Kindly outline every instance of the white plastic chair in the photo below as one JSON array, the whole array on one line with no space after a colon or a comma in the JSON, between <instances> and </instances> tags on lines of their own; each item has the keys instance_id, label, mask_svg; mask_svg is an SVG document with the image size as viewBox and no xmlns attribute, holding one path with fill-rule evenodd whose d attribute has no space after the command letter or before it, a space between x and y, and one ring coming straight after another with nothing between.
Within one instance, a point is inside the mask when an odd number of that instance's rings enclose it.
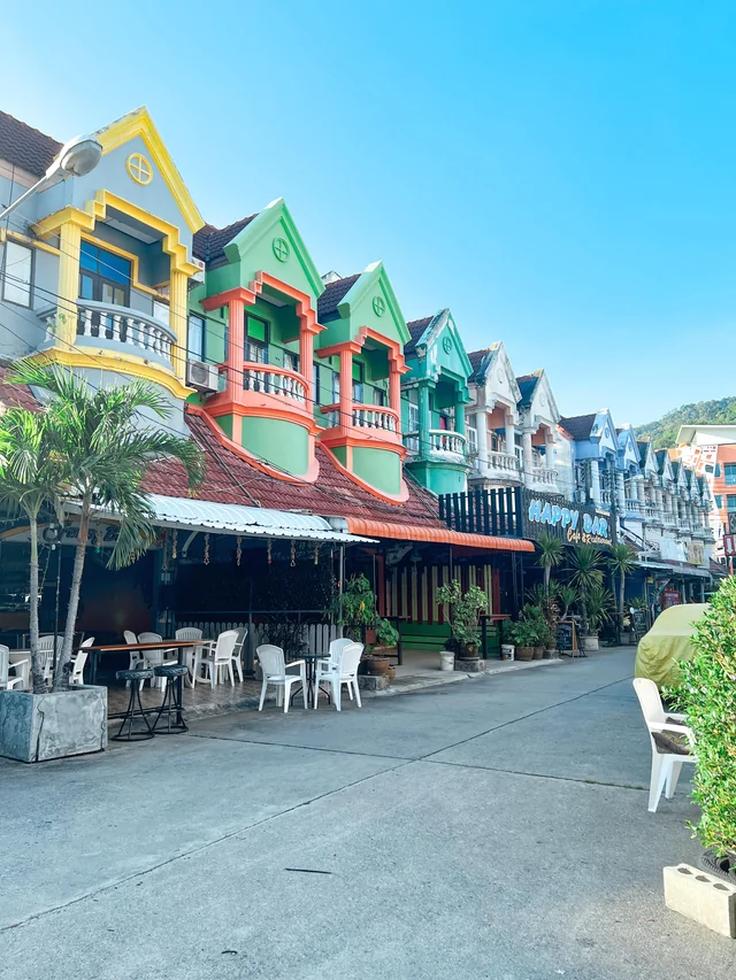
<instances>
[{"instance_id":1,"label":"white plastic chair","mask_svg":"<svg viewBox=\"0 0 736 980\"><path fill-rule=\"evenodd\" d=\"M263 708L268 686L276 686L277 698L277 706L283 705L284 713L288 713L292 686L297 683L301 683L304 707L308 709L306 673L306 664L304 660L292 661L286 664L283 649L274 645L266 644L257 647L256 653L261 666L262 676L262 686L259 707L260 712ZM287 672L298 667L299 673L295 675Z\"/></svg>"},{"instance_id":2,"label":"white plastic chair","mask_svg":"<svg viewBox=\"0 0 736 980\"><path fill-rule=\"evenodd\" d=\"M148 667L165 666L177 664L178 660L176 655L170 656L176 652L171 648L152 649L154 650L139 651ZM142 632L138 637L139 643L152 643L162 641L163 637L159 634L151 632ZM162 689L166 687L166 678L154 676L149 683L151 687L157 686Z\"/></svg>"},{"instance_id":3,"label":"white plastic chair","mask_svg":"<svg viewBox=\"0 0 736 980\"><path fill-rule=\"evenodd\" d=\"M335 648L335 653L330 645L330 659L326 661L318 661L316 667L314 709L318 708L320 683L326 682L330 684L332 691L332 699L337 711L341 711L341 693L343 684L347 684L350 700L354 698L358 707L362 707L357 674L359 664L363 651L363 644L349 641L345 646Z\"/></svg>"},{"instance_id":4,"label":"white plastic chair","mask_svg":"<svg viewBox=\"0 0 736 980\"><path fill-rule=\"evenodd\" d=\"M201 665L208 677L212 688L219 682L225 671L229 677L231 686L235 686L232 665L233 651L237 640L238 630L228 630L219 634L216 641L204 641L202 645L206 652L201 658ZM204 679L196 676L193 678L195 683Z\"/></svg>"},{"instance_id":5,"label":"white plastic chair","mask_svg":"<svg viewBox=\"0 0 736 980\"><path fill-rule=\"evenodd\" d=\"M38 645L39 654L43 654L43 668L44 678L47 684L51 682L54 659L54 651L60 647L63 637L52 635L46 635L39 638Z\"/></svg>"},{"instance_id":6,"label":"white plastic chair","mask_svg":"<svg viewBox=\"0 0 736 980\"><path fill-rule=\"evenodd\" d=\"M9 673L10 663L9 659L10 653L8 646L0 644L0 691L5 690L12 690L17 687L23 687L24 678L22 673L16 676L11 676ZM29 661L23 660L12 664L13 668L17 668Z\"/></svg>"},{"instance_id":7,"label":"white plastic chair","mask_svg":"<svg viewBox=\"0 0 736 980\"><path fill-rule=\"evenodd\" d=\"M76 654L72 659L72 668L70 676L70 684L75 685L84 685L84 680L83 675L84 669L88 656L88 648L94 644L94 637L89 637L82 642Z\"/></svg>"},{"instance_id":8,"label":"white plastic chair","mask_svg":"<svg viewBox=\"0 0 736 980\"><path fill-rule=\"evenodd\" d=\"M239 681L242 683L244 679L242 664L242 656L248 632L247 627L241 627L236 630L238 636L233 651L232 660L238 675Z\"/></svg>"},{"instance_id":9,"label":"white plastic chair","mask_svg":"<svg viewBox=\"0 0 736 980\"><path fill-rule=\"evenodd\" d=\"M143 659L141 651L131 651L129 655L129 669L135 669L142 660ZM128 644L135 644L139 641L137 636L133 631L125 630L123 632L124 641Z\"/></svg>"},{"instance_id":10,"label":"white plastic chair","mask_svg":"<svg viewBox=\"0 0 736 980\"><path fill-rule=\"evenodd\" d=\"M634 678L633 683L650 737L652 756L650 788L648 806L649 812L656 812L663 789L667 799L671 799L674 794L683 763L696 763L694 736L691 729L684 724L685 716L680 714L665 714L657 686L652 680L645 678ZM688 747L681 745L683 735L687 741Z\"/></svg>"},{"instance_id":11,"label":"white plastic chair","mask_svg":"<svg viewBox=\"0 0 736 980\"><path fill-rule=\"evenodd\" d=\"M184 649L183 653L184 659L189 671L189 683L193 688L196 682L193 678L200 673L201 665L202 643L194 642L192 646ZM189 627L177 629L175 633L175 639L183 641L201 641L203 637L203 632L200 628Z\"/></svg>"}]
</instances>

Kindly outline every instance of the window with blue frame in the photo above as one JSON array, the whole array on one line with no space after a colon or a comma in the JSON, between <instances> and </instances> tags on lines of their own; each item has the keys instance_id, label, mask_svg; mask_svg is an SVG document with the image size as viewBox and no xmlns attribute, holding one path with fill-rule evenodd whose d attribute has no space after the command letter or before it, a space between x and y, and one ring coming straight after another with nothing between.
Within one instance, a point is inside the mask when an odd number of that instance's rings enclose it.
<instances>
[{"instance_id":1,"label":"window with blue frame","mask_svg":"<svg viewBox=\"0 0 736 980\"><path fill-rule=\"evenodd\" d=\"M730 494L726 496L726 504L728 512L736 512L736 495Z\"/></svg>"},{"instance_id":2,"label":"window with blue frame","mask_svg":"<svg viewBox=\"0 0 736 980\"><path fill-rule=\"evenodd\" d=\"M724 472L725 484L728 486L736 486L736 463L726 463L724 466Z\"/></svg>"},{"instance_id":3,"label":"window with blue frame","mask_svg":"<svg viewBox=\"0 0 736 980\"><path fill-rule=\"evenodd\" d=\"M131 265L130 261L91 242L82 240L80 250L79 298L117 306L128 306L130 297Z\"/></svg>"},{"instance_id":4,"label":"window with blue frame","mask_svg":"<svg viewBox=\"0 0 736 980\"><path fill-rule=\"evenodd\" d=\"M722 500L722 495L715 495L715 502L717 509L721 509L723 505Z\"/></svg>"}]
</instances>

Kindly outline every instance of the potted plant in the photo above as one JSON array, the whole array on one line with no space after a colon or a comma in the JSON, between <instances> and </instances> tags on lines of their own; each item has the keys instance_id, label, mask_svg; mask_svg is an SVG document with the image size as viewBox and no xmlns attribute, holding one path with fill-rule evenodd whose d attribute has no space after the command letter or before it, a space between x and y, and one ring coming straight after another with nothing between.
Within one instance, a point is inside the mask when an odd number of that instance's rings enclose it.
<instances>
[{"instance_id":1,"label":"potted plant","mask_svg":"<svg viewBox=\"0 0 736 980\"><path fill-rule=\"evenodd\" d=\"M705 867L736 884L736 578L732 576L723 582L711 600L710 607L695 628L692 642L693 658L679 663L680 683L677 689L678 707L686 713L687 723L695 737L697 761L695 768L693 800L700 808L700 819L693 829L706 852Z\"/></svg>"},{"instance_id":2,"label":"potted plant","mask_svg":"<svg viewBox=\"0 0 736 980\"><path fill-rule=\"evenodd\" d=\"M560 611L555 589L551 587L545 588L541 586L537 586L527 592L530 607L535 607L534 616L538 622L543 656L548 659L557 654L556 646L557 630L560 619ZM539 613L544 623L539 619Z\"/></svg>"},{"instance_id":3,"label":"potted plant","mask_svg":"<svg viewBox=\"0 0 736 980\"><path fill-rule=\"evenodd\" d=\"M606 562L611 572L612 579L618 578L618 590L616 602L617 606L617 642L621 642L621 633L624 627L625 603L625 593L626 577L636 568L636 556L632 548L625 541L620 543L612 544L606 557Z\"/></svg>"},{"instance_id":4,"label":"potted plant","mask_svg":"<svg viewBox=\"0 0 736 980\"><path fill-rule=\"evenodd\" d=\"M611 619L611 615L614 609L614 599L612 593L601 583L596 583L583 594L582 600L585 629L583 644L585 651L595 650L599 649L599 633L602 627Z\"/></svg>"},{"instance_id":5,"label":"potted plant","mask_svg":"<svg viewBox=\"0 0 736 980\"><path fill-rule=\"evenodd\" d=\"M376 617L375 624L376 644L370 649L367 661L367 672L373 674L391 674L393 669L389 657L395 657L397 645L399 640L399 633L395 626L384 618Z\"/></svg>"},{"instance_id":6,"label":"potted plant","mask_svg":"<svg viewBox=\"0 0 736 980\"><path fill-rule=\"evenodd\" d=\"M368 645L375 642L375 633L373 632L377 619L375 595L367 577L361 573L350 577L345 584L342 595L336 598L336 619L342 625L345 636Z\"/></svg>"},{"instance_id":7,"label":"potted plant","mask_svg":"<svg viewBox=\"0 0 736 980\"><path fill-rule=\"evenodd\" d=\"M521 661L531 661L534 657L534 650L536 643L537 634L533 625L528 621L524 619L520 619L509 624L507 631L509 637L515 645L515 659Z\"/></svg>"},{"instance_id":8,"label":"potted plant","mask_svg":"<svg viewBox=\"0 0 736 980\"><path fill-rule=\"evenodd\" d=\"M107 742L107 688L69 685L78 606L92 514L95 508L114 515L120 528L107 565L118 569L136 560L155 539L150 504L140 485L147 468L154 461L175 458L184 464L192 487L202 476L202 457L194 442L165 432L140 426L140 409L162 419L168 415L168 402L154 387L142 382L95 390L67 369L37 361L19 367L14 380L45 390L52 398L38 413L21 408L9 409L0 419L0 496L5 506L13 505L29 519L31 542L29 570L30 639L33 691L0 691L0 755L31 762L102 750ZM63 511L67 503L73 505L79 524L62 647L55 664L51 692L47 690L38 642L38 517L42 507Z\"/></svg>"},{"instance_id":9,"label":"potted plant","mask_svg":"<svg viewBox=\"0 0 736 980\"><path fill-rule=\"evenodd\" d=\"M603 620L598 617L598 624L591 624L588 613L589 605L588 601L591 593L598 597L603 586L602 555L599 549L589 544L578 544L573 549L570 559L571 585L576 589L582 620L582 629L583 635L582 644L584 651L598 649L598 631ZM595 613L596 601L594 597L590 607Z\"/></svg>"},{"instance_id":10,"label":"potted plant","mask_svg":"<svg viewBox=\"0 0 736 980\"><path fill-rule=\"evenodd\" d=\"M448 608L448 614L453 650L455 657L455 669L461 669L470 672L478 672L481 668L481 659L479 655L480 639L480 614L488 609L488 600L486 594L476 586L472 586L464 593L457 579L438 588L436 597L438 604L445 604Z\"/></svg>"}]
</instances>

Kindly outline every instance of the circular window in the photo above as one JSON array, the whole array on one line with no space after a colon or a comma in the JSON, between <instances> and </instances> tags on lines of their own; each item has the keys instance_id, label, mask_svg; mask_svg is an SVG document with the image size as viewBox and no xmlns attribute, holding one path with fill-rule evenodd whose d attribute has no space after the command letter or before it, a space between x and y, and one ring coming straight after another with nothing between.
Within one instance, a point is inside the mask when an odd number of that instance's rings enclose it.
<instances>
[{"instance_id":1,"label":"circular window","mask_svg":"<svg viewBox=\"0 0 736 980\"><path fill-rule=\"evenodd\" d=\"M377 317L381 317L385 311L385 303L382 297L377 296L372 299L372 307L374 312Z\"/></svg>"},{"instance_id":2,"label":"circular window","mask_svg":"<svg viewBox=\"0 0 736 980\"><path fill-rule=\"evenodd\" d=\"M452 340L450 336L446 334L443 339L442 344L444 352L447 354L451 353L453 345Z\"/></svg>"},{"instance_id":3,"label":"circular window","mask_svg":"<svg viewBox=\"0 0 736 980\"><path fill-rule=\"evenodd\" d=\"M136 152L130 155L126 162L127 171L132 180L144 186L149 184L153 178L153 169L151 164L143 154Z\"/></svg>"},{"instance_id":4,"label":"circular window","mask_svg":"<svg viewBox=\"0 0 736 980\"><path fill-rule=\"evenodd\" d=\"M272 246L273 253L277 260L283 263L286 262L290 254L290 250L288 242L283 237L277 237L273 239Z\"/></svg>"}]
</instances>

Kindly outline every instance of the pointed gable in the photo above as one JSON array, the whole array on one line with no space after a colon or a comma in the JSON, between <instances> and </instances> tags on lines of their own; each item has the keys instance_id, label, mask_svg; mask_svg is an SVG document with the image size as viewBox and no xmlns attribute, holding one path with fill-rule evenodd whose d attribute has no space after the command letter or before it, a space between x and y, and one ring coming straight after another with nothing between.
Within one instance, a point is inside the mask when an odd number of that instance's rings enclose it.
<instances>
[{"instance_id":1,"label":"pointed gable","mask_svg":"<svg viewBox=\"0 0 736 980\"><path fill-rule=\"evenodd\" d=\"M486 351L478 352L470 355L470 361L472 366L474 355L480 354L484 355L480 360L480 371L474 371L473 376L474 382L485 391L485 399L487 406L500 401L516 410L521 397L521 393L508 355L502 341L493 343Z\"/></svg>"},{"instance_id":2,"label":"pointed gable","mask_svg":"<svg viewBox=\"0 0 736 980\"><path fill-rule=\"evenodd\" d=\"M640 454L634 431L630 424L617 430L620 461L623 467L630 471L634 470L639 471L641 467Z\"/></svg>"},{"instance_id":3,"label":"pointed gable","mask_svg":"<svg viewBox=\"0 0 736 980\"><path fill-rule=\"evenodd\" d=\"M666 450L656 450L656 456L659 475L665 480L673 482L674 478L671 462Z\"/></svg>"},{"instance_id":4,"label":"pointed gable","mask_svg":"<svg viewBox=\"0 0 736 980\"><path fill-rule=\"evenodd\" d=\"M415 376L428 378L437 381L441 373L449 375L457 381L463 391L467 396L467 381L472 369L459 332L449 309L443 309L433 316L411 322L407 325L412 339L405 347L404 351L408 365Z\"/></svg>"},{"instance_id":5,"label":"pointed gable","mask_svg":"<svg viewBox=\"0 0 736 980\"><path fill-rule=\"evenodd\" d=\"M528 416L530 423L536 426L543 423L557 425L560 419L559 411L547 375L542 368L527 375L523 375L516 379L521 395L519 403L520 409Z\"/></svg>"},{"instance_id":6,"label":"pointed gable","mask_svg":"<svg viewBox=\"0 0 736 980\"><path fill-rule=\"evenodd\" d=\"M396 342L402 349L411 338L407 325L391 283L382 262L378 261L367 266L362 273L331 282L326 288L324 297L318 308L319 321L328 327L320 337L320 347L327 347L353 339L357 339L360 333L372 333Z\"/></svg>"},{"instance_id":7,"label":"pointed gable","mask_svg":"<svg viewBox=\"0 0 736 980\"><path fill-rule=\"evenodd\" d=\"M650 477L657 476L659 472L658 464L652 443L648 440L640 440L638 444L640 455L641 466L645 475Z\"/></svg>"}]
</instances>

